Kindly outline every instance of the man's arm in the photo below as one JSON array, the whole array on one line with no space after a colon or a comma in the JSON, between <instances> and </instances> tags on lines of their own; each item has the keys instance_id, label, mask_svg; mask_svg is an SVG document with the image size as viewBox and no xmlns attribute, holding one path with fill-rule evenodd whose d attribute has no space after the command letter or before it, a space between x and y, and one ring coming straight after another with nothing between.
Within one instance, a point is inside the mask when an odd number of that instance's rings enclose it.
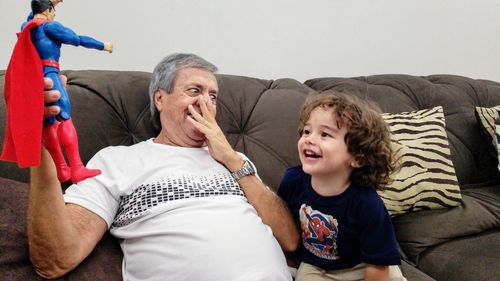
<instances>
[{"instance_id":1,"label":"man's arm","mask_svg":"<svg viewBox=\"0 0 500 281\"><path fill-rule=\"evenodd\" d=\"M267 187L259 178L254 175L249 175L240 179L239 183L249 202L254 207L264 223L271 227L273 233L283 250L287 252L292 252L296 250L299 242L299 233L291 214L283 200ZM239 169L243 166L243 161L240 156L236 154L237 158L231 162L234 163L241 162L241 165L229 164L225 165L233 172ZM232 169L228 166L237 167Z\"/></svg>"},{"instance_id":2,"label":"man's arm","mask_svg":"<svg viewBox=\"0 0 500 281\"><path fill-rule=\"evenodd\" d=\"M40 166L31 168L28 214L28 238L30 257L36 271L41 276L47 278L55 278L63 275L77 266L93 249L107 229L107 224L103 219L88 210L76 205L64 203L63 195L54 164L50 154L42 147L41 161ZM59 93L55 91L45 91L45 103L54 102L59 98ZM55 106L46 106L44 116L56 115L60 110ZM46 89L52 88L52 81L48 79L44 81ZM64 83L66 78L62 76Z\"/></svg>"},{"instance_id":3,"label":"man's arm","mask_svg":"<svg viewBox=\"0 0 500 281\"><path fill-rule=\"evenodd\" d=\"M84 258L88 256L107 229L107 224L102 218L84 208L77 205L64 203L63 196L53 160L47 150L42 148L41 166L31 168L28 214L28 238L30 257L36 272L41 276L47 278L55 278L63 275L76 267Z\"/></svg>"},{"instance_id":4,"label":"man's arm","mask_svg":"<svg viewBox=\"0 0 500 281\"><path fill-rule=\"evenodd\" d=\"M254 175L249 175L240 179L239 183L249 202L254 207L264 223L271 227L273 233L283 250L288 252L295 251L299 242L299 233L292 216L286 205L279 196L272 191L259 179ZM205 134L209 151L212 157L226 166L232 172L239 170L243 166L244 161L232 148L215 120L215 105L210 101L201 96L198 101L200 105L201 115L190 105L189 110L193 117L192 122L199 130Z\"/></svg>"}]
</instances>

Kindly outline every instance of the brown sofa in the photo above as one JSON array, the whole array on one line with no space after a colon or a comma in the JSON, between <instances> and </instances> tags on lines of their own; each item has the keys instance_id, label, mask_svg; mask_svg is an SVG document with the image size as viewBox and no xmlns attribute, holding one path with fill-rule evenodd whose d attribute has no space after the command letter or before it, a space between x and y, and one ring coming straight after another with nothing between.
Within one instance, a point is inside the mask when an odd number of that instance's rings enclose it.
<instances>
[{"instance_id":1,"label":"brown sofa","mask_svg":"<svg viewBox=\"0 0 500 281\"><path fill-rule=\"evenodd\" d=\"M276 189L286 168L299 164L296 147L299 108L307 95L329 89L345 91L376 101L385 112L396 113L443 105L446 121L446 130L450 143L451 157L461 189L462 201L460 206L448 209L418 211L395 217L394 223L404 259L402 269L408 280L454 280L499 280L500 272L500 173L497 168L498 161L490 152L490 144L481 129L474 112L475 106L491 107L500 104L500 83L457 76L437 75L422 77L403 75L381 75L351 78L318 78L301 83L292 79L267 80L229 75L218 75L220 90L217 119L232 145L249 156L257 166L260 176L272 189ZM109 71L65 71L73 107L73 118L80 138L80 152L84 161L88 161L98 150L110 145L130 145L153 136L157 133L150 124L147 91L150 74L145 72ZM26 236L26 214L29 185L28 169L20 169L10 163L0 162L0 280L41 280L32 269L29 259ZM121 280L121 253L117 241L108 234L84 262L60 280ZM0 145L5 131L5 104L0 103ZM3 94L4 70L0 75L0 88Z\"/></svg>"}]
</instances>

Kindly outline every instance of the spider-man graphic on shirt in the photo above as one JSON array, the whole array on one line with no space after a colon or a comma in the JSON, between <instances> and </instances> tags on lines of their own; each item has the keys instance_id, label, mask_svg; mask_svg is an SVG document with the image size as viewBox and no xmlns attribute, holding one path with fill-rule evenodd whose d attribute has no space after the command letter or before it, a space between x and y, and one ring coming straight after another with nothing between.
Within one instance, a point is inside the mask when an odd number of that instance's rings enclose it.
<instances>
[{"instance_id":1,"label":"spider-man graphic on shirt","mask_svg":"<svg viewBox=\"0 0 500 281\"><path fill-rule=\"evenodd\" d=\"M304 247L317 256L325 259L336 260L340 258L337 252L337 246L336 242L338 234L338 221L330 215L326 215L318 211L313 209L305 204L302 204L299 212L302 232L302 238Z\"/></svg>"}]
</instances>

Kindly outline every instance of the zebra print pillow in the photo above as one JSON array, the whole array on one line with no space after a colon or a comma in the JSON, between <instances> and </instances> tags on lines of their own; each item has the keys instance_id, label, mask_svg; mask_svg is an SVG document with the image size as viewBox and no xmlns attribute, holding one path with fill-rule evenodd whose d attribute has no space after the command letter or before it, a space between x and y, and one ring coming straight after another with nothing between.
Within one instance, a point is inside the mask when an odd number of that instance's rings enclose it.
<instances>
[{"instance_id":1,"label":"zebra print pillow","mask_svg":"<svg viewBox=\"0 0 500 281\"><path fill-rule=\"evenodd\" d=\"M496 137L497 141L496 145L497 149L497 155L498 161L499 163L497 167L500 172L500 119L499 117L496 121L495 126L496 124Z\"/></svg>"},{"instance_id":2,"label":"zebra print pillow","mask_svg":"<svg viewBox=\"0 0 500 281\"><path fill-rule=\"evenodd\" d=\"M499 159L498 169L500 170L500 144L499 146L500 138L500 105L490 108L476 107L476 113L482 126L493 146L492 152L495 157Z\"/></svg>"},{"instance_id":3,"label":"zebra print pillow","mask_svg":"<svg viewBox=\"0 0 500 281\"><path fill-rule=\"evenodd\" d=\"M384 190L378 192L385 204L391 216L399 215L412 211L453 207L461 204L461 195L453 164L450 158L450 152L448 140L445 129L444 109L440 106L430 109L394 114L383 113L383 117L390 129L393 148L399 158L401 169L392 175L393 182Z\"/></svg>"}]
</instances>

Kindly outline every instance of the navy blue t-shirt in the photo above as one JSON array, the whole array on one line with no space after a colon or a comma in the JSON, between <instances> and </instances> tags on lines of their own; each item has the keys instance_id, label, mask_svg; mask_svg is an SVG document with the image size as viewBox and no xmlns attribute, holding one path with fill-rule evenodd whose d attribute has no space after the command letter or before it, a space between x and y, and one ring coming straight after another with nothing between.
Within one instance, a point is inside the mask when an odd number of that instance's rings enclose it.
<instances>
[{"instance_id":1,"label":"navy blue t-shirt","mask_svg":"<svg viewBox=\"0 0 500 281\"><path fill-rule=\"evenodd\" d=\"M316 194L311 185L311 176L302 171L302 166L287 169L279 188L278 195L285 200L296 221L300 225L302 232L302 246L299 250L298 257L301 261L329 270L350 268L362 262L377 265L395 265L400 264L400 257L397 247L394 231L390 217L385 206L375 190L369 187L352 185L345 191L338 195L326 197Z\"/></svg>"}]
</instances>

